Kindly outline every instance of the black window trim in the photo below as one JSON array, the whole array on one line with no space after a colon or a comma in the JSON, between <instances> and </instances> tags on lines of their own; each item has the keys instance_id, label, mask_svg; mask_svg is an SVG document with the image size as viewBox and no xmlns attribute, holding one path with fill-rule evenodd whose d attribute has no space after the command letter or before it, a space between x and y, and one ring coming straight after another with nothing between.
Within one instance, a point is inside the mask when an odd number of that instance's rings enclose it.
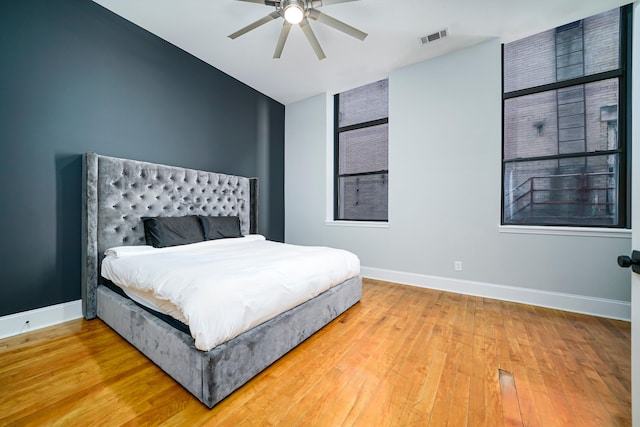
<instances>
[{"instance_id":1,"label":"black window trim","mask_svg":"<svg viewBox=\"0 0 640 427\"><path fill-rule=\"evenodd\" d=\"M620 60L618 69L561 81L504 93L504 44L502 44L501 55L502 129L501 160L501 203L500 222L501 226L518 227L552 227L557 226L574 228L631 229L631 137L632 125L631 90L632 68L631 63L632 42L633 3L619 8L620 14L620 37L619 56ZM604 150L585 153L567 153L555 155L511 159L505 160L504 144L505 140L505 101L517 97L550 91L573 86L602 81L614 78L618 78L618 101L619 109L618 116L619 134L618 148L614 150ZM544 223L517 224L505 222L505 195L504 191L505 169L506 164L518 162L568 158L600 156L610 154L619 154L619 189L618 220L618 224L602 226L591 224L572 224L560 223L554 224Z\"/></svg>"}]
</instances>

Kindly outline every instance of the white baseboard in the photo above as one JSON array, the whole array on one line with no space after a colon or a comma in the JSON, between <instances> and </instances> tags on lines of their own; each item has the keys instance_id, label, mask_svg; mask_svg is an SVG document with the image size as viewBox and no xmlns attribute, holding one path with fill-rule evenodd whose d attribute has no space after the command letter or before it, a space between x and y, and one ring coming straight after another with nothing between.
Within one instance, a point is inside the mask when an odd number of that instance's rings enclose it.
<instances>
[{"instance_id":1,"label":"white baseboard","mask_svg":"<svg viewBox=\"0 0 640 427\"><path fill-rule=\"evenodd\" d=\"M364 277L420 287L520 303L609 318L627 321L631 321L631 306L630 302L589 297L578 295L492 284L472 281L433 276L367 267L361 267L361 275Z\"/></svg>"},{"instance_id":2,"label":"white baseboard","mask_svg":"<svg viewBox=\"0 0 640 427\"><path fill-rule=\"evenodd\" d=\"M65 322L71 320L77 319L82 317L82 300L78 300L50 306L0 317L0 339L9 337Z\"/></svg>"}]
</instances>

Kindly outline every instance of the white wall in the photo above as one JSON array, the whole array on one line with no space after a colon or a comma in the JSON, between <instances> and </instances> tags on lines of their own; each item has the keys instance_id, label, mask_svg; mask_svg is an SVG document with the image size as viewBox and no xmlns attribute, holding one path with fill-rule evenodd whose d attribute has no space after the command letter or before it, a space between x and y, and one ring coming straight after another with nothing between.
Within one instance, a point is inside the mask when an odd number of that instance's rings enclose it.
<instances>
[{"instance_id":1,"label":"white wall","mask_svg":"<svg viewBox=\"0 0 640 427\"><path fill-rule=\"evenodd\" d=\"M630 295L628 272L617 267L616 256L630 252L630 237L597 237L504 233L499 231L501 187L501 45L497 39L470 48L394 71L389 76L390 97L389 166L389 228L338 227L326 224L330 162L327 149L332 143L330 108L331 94L318 96L286 106L285 143L285 241L289 243L332 246L351 250L359 256L366 275L471 293L500 297L569 309L627 318L629 314L618 314L563 302L560 293L578 296L582 303L593 298L618 301L628 310ZM463 272L454 271L454 260L463 260Z\"/></svg>"}]
</instances>

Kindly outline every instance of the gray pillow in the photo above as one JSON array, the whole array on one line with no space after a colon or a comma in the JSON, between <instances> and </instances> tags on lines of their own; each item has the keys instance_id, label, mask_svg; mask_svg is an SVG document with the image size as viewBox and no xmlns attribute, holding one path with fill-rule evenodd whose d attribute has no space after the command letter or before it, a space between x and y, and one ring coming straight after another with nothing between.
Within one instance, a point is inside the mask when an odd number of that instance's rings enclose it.
<instances>
[{"instance_id":1,"label":"gray pillow","mask_svg":"<svg viewBox=\"0 0 640 427\"><path fill-rule=\"evenodd\" d=\"M146 243L157 248L188 244L204 241L204 236L200 222L197 216L193 215L192 216L174 217L142 217L144 227Z\"/></svg>"},{"instance_id":2,"label":"gray pillow","mask_svg":"<svg viewBox=\"0 0 640 427\"><path fill-rule=\"evenodd\" d=\"M240 226L240 221L238 216L199 216L204 234L204 238L207 240L212 240L224 238L231 238L242 237Z\"/></svg>"}]
</instances>

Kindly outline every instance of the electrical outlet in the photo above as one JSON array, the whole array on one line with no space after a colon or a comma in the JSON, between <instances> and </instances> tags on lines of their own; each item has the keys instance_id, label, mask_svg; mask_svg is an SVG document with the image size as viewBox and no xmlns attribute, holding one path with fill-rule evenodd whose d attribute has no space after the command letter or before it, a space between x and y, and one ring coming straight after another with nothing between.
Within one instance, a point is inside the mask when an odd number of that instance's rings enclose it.
<instances>
[{"instance_id":1,"label":"electrical outlet","mask_svg":"<svg viewBox=\"0 0 640 427\"><path fill-rule=\"evenodd\" d=\"M455 271L461 271L463 270L462 261L455 261L454 263L454 267Z\"/></svg>"}]
</instances>

